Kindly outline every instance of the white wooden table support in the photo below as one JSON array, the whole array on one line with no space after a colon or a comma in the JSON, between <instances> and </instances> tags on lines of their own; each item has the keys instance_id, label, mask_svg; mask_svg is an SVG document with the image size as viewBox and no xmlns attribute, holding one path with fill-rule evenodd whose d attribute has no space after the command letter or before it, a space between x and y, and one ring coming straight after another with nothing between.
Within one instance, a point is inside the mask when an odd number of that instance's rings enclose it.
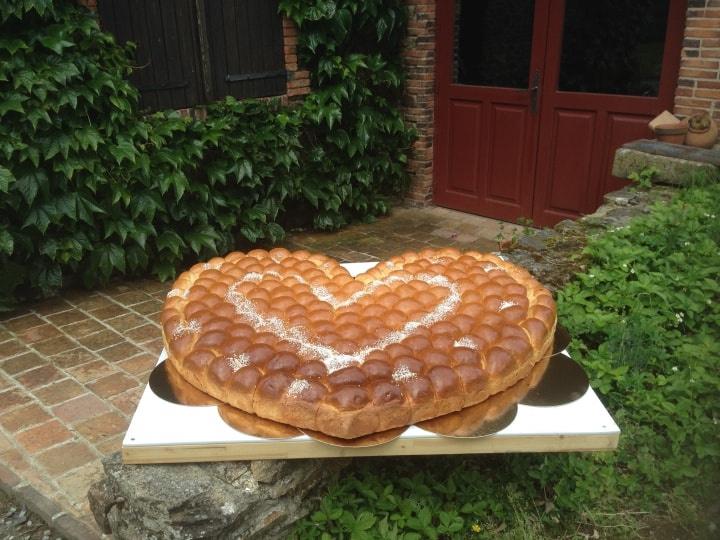
<instances>
[{"instance_id":1,"label":"white wooden table support","mask_svg":"<svg viewBox=\"0 0 720 540\"><path fill-rule=\"evenodd\" d=\"M416 426L409 427L399 438L383 445L361 448L343 448L322 443L303 435L290 439L265 439L244 434L227 425L220 417L215 406L188 406L171 403L159 398L147 385L124 438L122 448L123 460L127 463L161 463L242 460L421 455L533 452L594 451L612 450L617 447L620 430L591 387L576 401L564 405L545 407L518 405L518 414L509 426L492 435L476 438L451 438L427 432ZM376 263L356 263L345 265L353 276L370 268ZM163 350L158 363L166 358Z\"/></svg>"}]
</instances>

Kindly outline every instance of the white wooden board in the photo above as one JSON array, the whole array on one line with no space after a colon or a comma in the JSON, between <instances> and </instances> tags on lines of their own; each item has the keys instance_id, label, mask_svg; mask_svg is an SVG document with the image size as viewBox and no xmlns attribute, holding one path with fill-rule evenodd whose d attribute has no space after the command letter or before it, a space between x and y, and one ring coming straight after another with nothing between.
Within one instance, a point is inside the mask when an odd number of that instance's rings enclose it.
<instances>
[{"instance_id":1,"label":"white wooden board","mask_svg":"<svg viewBox=\"0 0 720 540\"><path fill-rule=\"evenodd\" d=\"M239 460L401 455L576 451L612 450L617 447L620 430L591 387L580 399L568 404L549 407L539 407L520 404L514 421L506 428L492 435L476 438L454 438L437 435L412 425L398 439L382 445L364 448L345 448L328 445L314 440L304 435L290 439L264 439L244 434L228 426L220 417L215 406L186 406L171 403L157 397L148 385L142 396L123 441L122 452L125 463L158 463ZM354 263L345 266L354 275L372 267L376 263ZM157 363L166 359L164 350Z\"/></svg>"}]
</instances>

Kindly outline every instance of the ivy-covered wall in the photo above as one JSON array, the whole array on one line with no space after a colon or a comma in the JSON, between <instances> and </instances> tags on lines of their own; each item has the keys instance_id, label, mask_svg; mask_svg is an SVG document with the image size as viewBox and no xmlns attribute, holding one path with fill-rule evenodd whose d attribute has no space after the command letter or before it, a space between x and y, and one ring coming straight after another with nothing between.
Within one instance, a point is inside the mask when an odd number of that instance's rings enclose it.
<instances>
[{"instance_id":1,"label":"ivy-covered wall","mask_svg":"<svg viewBox=\"0 0 720 540\"><path fill-rule=\"evenodd\" d=\"M151 274L167 280L184 264L262 240L277 241L284 235L283 223L329 229L386 212L389 199L407 186L406 156L412 137L398 109L403 80L399 57L405 17L401 0L281 0L281 11L300 28L298 51L300 63L310 69L313 91L300 103L285 107L276 101L224 101L210 105L203 123L168 111L143 118L137 111L138 93L125 79L130 71L129 52L100 30L94 16L71 0L28 0L0 3L0 308L8 308L19 300L49 295L70 282L80 279L87 287L103 283L113 276Z\"/></svg>"}]
</instances>

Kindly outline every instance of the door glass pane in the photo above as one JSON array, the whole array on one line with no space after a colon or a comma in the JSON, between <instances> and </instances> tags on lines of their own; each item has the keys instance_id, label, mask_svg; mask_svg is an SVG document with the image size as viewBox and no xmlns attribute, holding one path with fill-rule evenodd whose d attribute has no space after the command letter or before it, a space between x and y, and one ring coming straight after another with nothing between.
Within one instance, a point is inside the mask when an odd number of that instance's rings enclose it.
<instances>
[{"instance_id":1,"label":"door glass pane","mask_svg":"<svg viewBox=\"0 0 720 540\"><path fill-rule=\"evenodd\" d=\"M455 7L453 72L453 82L460 84L520 88L528 88L528 81L532 39L534 0L456 0Z\"/></svg>"},{"instance_id":2,"label":"door glass pane","mask_svg":"<svg viewBox=\"0 0 720 540\"><path fill-rule=\"evenodd\" d=\"M670 0L605 0L601 1L567 0L566 7L559 84L559 90L568 91L647 96L656 96L658 92Z\"/></svg>"}]
</instances>

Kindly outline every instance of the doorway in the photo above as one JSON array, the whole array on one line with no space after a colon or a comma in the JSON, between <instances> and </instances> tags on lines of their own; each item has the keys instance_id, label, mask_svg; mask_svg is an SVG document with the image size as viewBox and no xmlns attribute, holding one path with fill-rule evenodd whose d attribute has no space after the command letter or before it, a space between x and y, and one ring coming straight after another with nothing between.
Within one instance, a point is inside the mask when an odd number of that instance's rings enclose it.
<instances>
[{"instance_id":1,"label":"doorway","mask_svg":"<svg viewBox=\"0 0 720 540\"><path fill-rule=\"evenodd\" d=\"M685 13L684 0L446 0L437 1L437 33L434 200L439 205L513 222L522 217L531 219L536 225L546 226L593 211L602 200L602 195L625 184L610 174L615 148L628 141L649 136L647 122L664 109L671 109L676 86Z\"/></svg>"}]
</instances>

